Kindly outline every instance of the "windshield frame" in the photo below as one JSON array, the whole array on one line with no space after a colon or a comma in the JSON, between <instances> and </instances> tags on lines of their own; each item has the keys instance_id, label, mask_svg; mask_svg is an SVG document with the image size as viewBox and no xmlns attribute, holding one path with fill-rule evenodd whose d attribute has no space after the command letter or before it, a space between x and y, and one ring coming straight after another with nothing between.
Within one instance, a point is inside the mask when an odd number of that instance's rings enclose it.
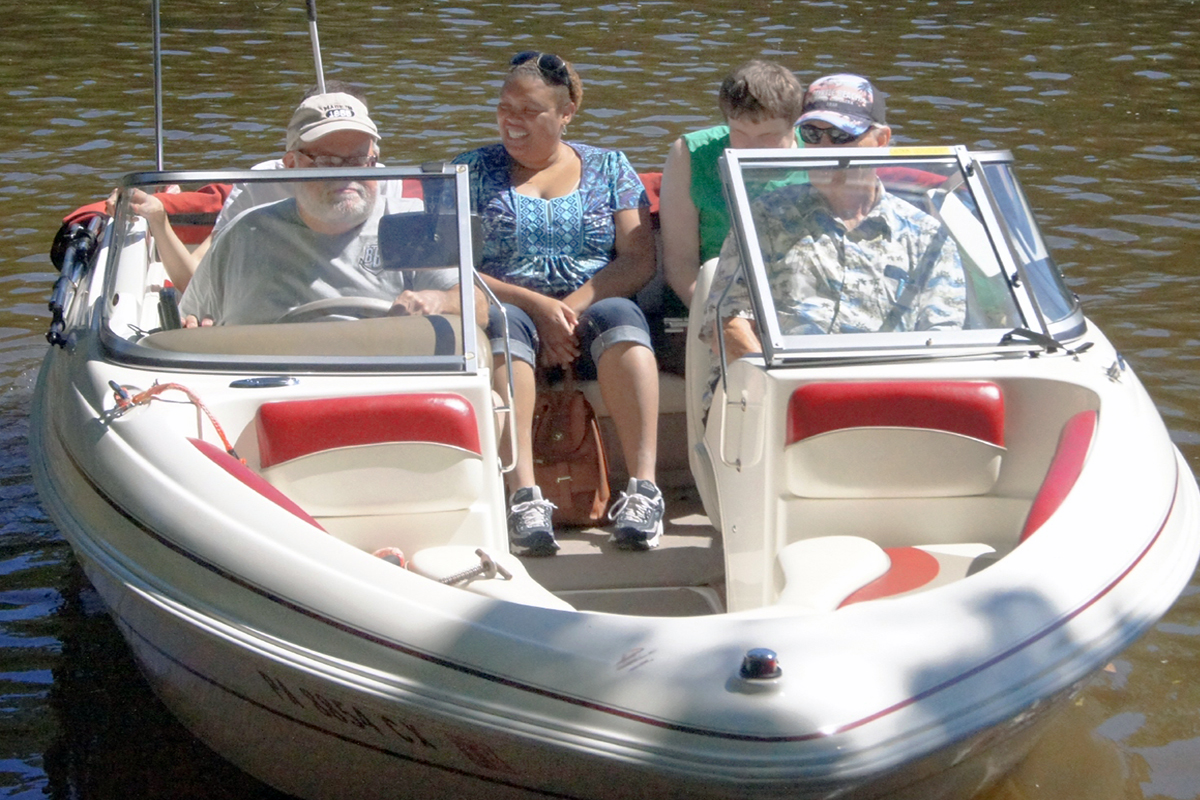
<instances>
[{"instance_id":1,"label":"windshield frame","mask_svg":"<svg viewBox=\"0 0 1200 800\"><path fill-rule=\"evenodd\" d=\"M238 354L161 350L138 343L143 340L121 335L112 325L119 274L122 247L139 246L146 238L145 222L131 213L127 199L130 189L175 184L198 188L208 184L270 183L348 179L381 181L411 179L442 182L452 190L452 207L457 219L459 287L458 292L463 321L473 321L476 304L474 259L476 246L473 240L467 167L434 162L420 167L385 167L182 171L150 171L127 174L119 185L119 197L109 229L109 250L105 268L102 302L97 302L93 321L104 354L116 362L167 369L216 371L245 373L368 372L408 373L443 372L471 374L490 365L490 349L473 322L458 325L459 352L445 355L318 355ZM310 324L331 325L339 323L323 322Z\"/></svg>"},{"instance_id":2,"label":"windshield frame","mask_svg":"<svg viewBox=\"0 0 1200 800\"><path fill-rule=\"evenodd\" d=\"M726 150L721 160L721 178L731 216L731 227L748 280L750 298L767 366L807 360L956 357L972 353L1009 350L1016 344L1008 333L1015 328L1029 328L1048 337L1070 339L1083 334L1084 322L1078 299L1071 295L1069 315L1055 324L1048 324L1033 293L1027 290L1031 282L1025 267L1016 256L1011 233L1002 221L1002 213L984 175L983 164L1011 165L1014 159L1007 151L971 153L963 146L945 147L764 149L760 150ZM981 216L990 249L1001 268L1020 319L1016 325L967 329L813 335L782 333L772 302L766 297L767 273L751 211L751 198L746 188L747 172L769 167L800 170L847 165L877 167L923 164L954 166ZM1031 211L1026 220L1037 230ZM1014 186L1020 186L1009 168ZM1051 259L1049 267L1058 272Z\"/></svg>"}]
</instances>

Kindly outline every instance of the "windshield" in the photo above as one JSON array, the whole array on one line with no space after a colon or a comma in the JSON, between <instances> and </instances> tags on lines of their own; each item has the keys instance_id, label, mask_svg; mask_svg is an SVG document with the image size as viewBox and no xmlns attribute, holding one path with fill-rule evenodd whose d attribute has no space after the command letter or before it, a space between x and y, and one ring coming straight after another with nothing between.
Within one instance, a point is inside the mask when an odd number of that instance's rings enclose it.
<instances>
[{"instance_id":1,"label":"windshield","mask_svg":"<svg viewBox=\"0 0 1200 800\"><path fill-rule=\"evenodd\" d=\"M727 151L724 176L738 241L724 250L712 287L722 295L721 318L753 317L768 357L818 349L939 347L995 341L1012 328L1039 327L1037 305L1020 287L1026 280L1045 290L1036 297L1054 320L1077 311L1045 249L1007 163L998 161L979 171L960 148L872 150L809 148L802 151Z\"/></svg>"},{"instance_id":2,"label":"windshield","mask_svg":"<svg viewBox=\"0 0 1200 800\"><path fill-rule=\"evenodd\" d=\"M253 369L428 369L473 370L479 333L462 319L476 319L470 217L466 210L466 172L462 168L438 165L434 168L286 169L207 173L146 173L130 176L120 191L110 232L110 250L102 319L105 344L116 357L130 360ZM168 207L169 228L160 220Z\"/></svg>"},{"instance_id":3,"label":"windshield","mask_svg":"<svg viewBox=\"0 0 1200 800\"><path fill-rule=\"evenodd\" d=\"M1067 322L1078 309L1078 303L1073 293L1067 287L1042 238L1024 194L1008 163L986 163L983 167L987 185L998 208L1020 270L1026 274L1044 322L1053 329L1059 324Z\"/></svg>"}]
</instances>

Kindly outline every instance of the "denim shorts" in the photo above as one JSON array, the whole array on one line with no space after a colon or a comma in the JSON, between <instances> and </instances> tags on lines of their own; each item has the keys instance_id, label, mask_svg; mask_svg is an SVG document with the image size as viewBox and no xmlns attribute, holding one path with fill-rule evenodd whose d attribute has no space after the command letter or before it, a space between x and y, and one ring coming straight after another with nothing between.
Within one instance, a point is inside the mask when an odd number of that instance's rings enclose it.
<instances>
[{"instance_id":1,"label":"denim shorts","mask_svg":"<svg viewBox=\"0 0 1200 800\"><path fill-rule=\"evenodd\" d=\"M623 342L633 342L652 349L650 330L646 317L634 301L619 296L598 301L585 310L578 322L579 341L582 352L575 364L575 375L582 380L596 380L596 366L602 354L610 347ZM536 357L540 344L536 326L528 314L516 306L503 304L507 314L512 358L537 367ZM503 324L499 310L493 306L489 308L488 334L494 356L504 354Z\"/></svg>"}]
</instances>

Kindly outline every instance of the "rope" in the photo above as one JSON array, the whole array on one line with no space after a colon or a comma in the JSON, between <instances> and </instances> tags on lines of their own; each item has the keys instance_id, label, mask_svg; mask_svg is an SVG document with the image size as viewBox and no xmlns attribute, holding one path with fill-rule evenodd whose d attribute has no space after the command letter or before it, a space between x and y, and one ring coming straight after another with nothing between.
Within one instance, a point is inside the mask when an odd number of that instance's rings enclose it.
<instances>
[{"instance_id":1,"label":"rope","mask_svg":"<svg viewBox=\"0 0 1200 800\"><path fill-rule=\"evenodd\" d=\"M147 405L156 397L164 392L171 390L180 391L188 397L189 401L206 415L220 439L227 453L244 464L245 460L239 457L220 424L212 413L198 396L189 388L177 383L156 383L147 389L130 395L129 389L109 380L109 385L114 391L114 399L121 414L138 405Z\"/></svg>"}]
</instances>

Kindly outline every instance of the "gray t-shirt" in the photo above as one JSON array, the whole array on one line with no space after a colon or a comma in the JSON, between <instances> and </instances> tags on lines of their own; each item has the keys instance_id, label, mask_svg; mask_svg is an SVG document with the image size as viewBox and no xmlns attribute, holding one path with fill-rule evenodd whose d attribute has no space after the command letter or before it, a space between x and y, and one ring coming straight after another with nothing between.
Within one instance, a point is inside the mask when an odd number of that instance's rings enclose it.
<instances>
[{"instance_id":1,"label":"gray t-shirt","mask_svg":"<svg viewBox=\"0 0 1200 800\"><path fill-rule=\"evenodd\" d=\"M275 202L290 197L291 183L246 183L234 184L224 204L215 221L212 232L214 237L220 234L238 215L251 208ZM285 164L280 158L253 165L252 170L266 170L285 169Z\"/></svg>"},{"instance_id":2,"label":"gray t-shirt","mask_svg":"<svg viewBox=\"0 0 1200 800\"><path fill-rule=\"evenodd\" d=\"M350 296L369 297L390 301L406 290L449 289L458 285L458 271L451 269L400 271L382 269L378 243L378 220L388 205L381 196L370 218L361 226L341 235L319 234L308 227L299 216L293 198L243 212L215 241L191 280L181 302L181 313L202 319L206 316L223 325L273 322L292 309L318 299Z\"/></svg>"}]
</instances>

